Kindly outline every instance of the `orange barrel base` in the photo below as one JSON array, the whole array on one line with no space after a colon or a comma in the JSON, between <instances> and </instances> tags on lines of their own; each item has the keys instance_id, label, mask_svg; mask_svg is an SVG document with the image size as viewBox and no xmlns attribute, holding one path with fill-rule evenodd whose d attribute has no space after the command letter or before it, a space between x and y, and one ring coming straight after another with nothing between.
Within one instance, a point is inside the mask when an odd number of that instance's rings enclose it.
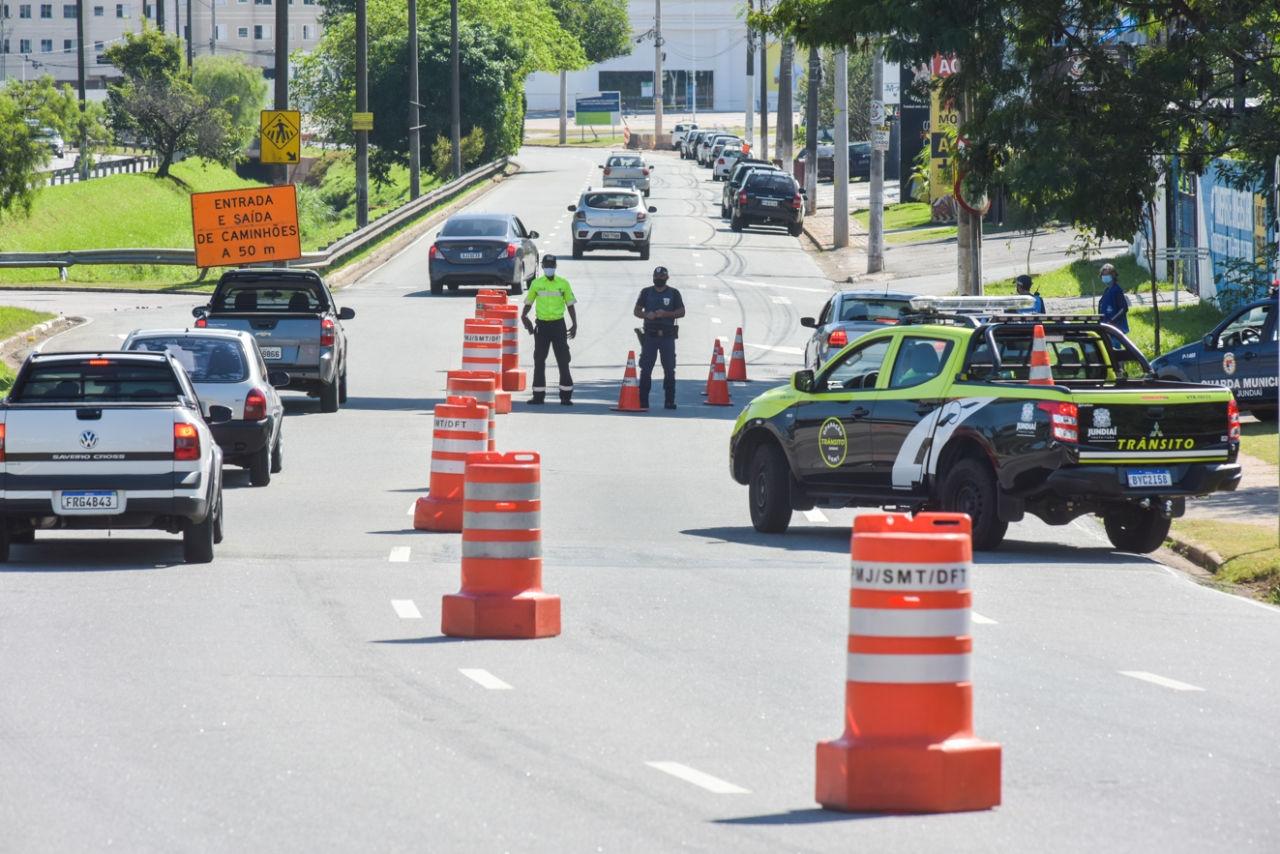
<instances>
[{"instance_id":1,"label":"orange barrel base","mask_svg":"<svg viewBox=\"0 0 1280 854\"><path fill-rule=\"evenodd\" d=\"M1001 804L1001 746L974 738L956 738L933 744L893 742L868 743L842 738L817 744L816 800L825 808L853 812L934 813L985 810Z\"/></svg>"},{"instance_id":2,"label":"orange barrel base","mask_svg":"<svg viewBox=\"0 0 1280 854\"><path fill-rule=\"evenodd\" d=\"M526 591L515 596L462 593L444 595L442 603L442 633L454 637L527 639L557 636L561 630L561 605L560 596L539 591Z\"/></svg>"},{"instance_id":3,"label":"orange barrel base","mask_svg":"<svg viewBox=\"0 0 1280 854\"><path fill-rule=\"evenodd\" d=\"M495 395L496 414L508 414L512 412L512 397L508 390L506 391L497 391ZM498 378L502 381L501 377Z\"/></svg>"},{"instance_id":4,"label":"orange barrel base","mask_svg":"<svg viewBox=\"0 0 1280 854\"><path fill-rule=\"evenodd\" d=\"M416 499L414 515L414 526L415 530L442 532L458 532L462 531L463 507L461 500L449 500L427 496Z\"/></svg>"},{"instance_id":5,"label":"orange barrel base","mask_svg":"<svg viewBox=\"0 0 1280 854\"><path fill-rule=\"evenodd\" d=\"M502 372L502 389L507 392L522 392L526 390L527 386L527 372L521 369L509 369Z\"/></svg>"}]
</instances>

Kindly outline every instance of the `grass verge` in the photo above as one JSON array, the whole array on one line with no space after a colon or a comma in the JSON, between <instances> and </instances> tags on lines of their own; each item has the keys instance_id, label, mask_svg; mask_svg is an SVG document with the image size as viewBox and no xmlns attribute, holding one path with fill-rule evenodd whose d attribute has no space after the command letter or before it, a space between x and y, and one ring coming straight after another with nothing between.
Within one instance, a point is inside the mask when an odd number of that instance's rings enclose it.
<instances>
[{"instance_id":1,"label":"grass verge","mask_svg":"<svg viewBox=\"0 0 1280 854\"><path fill-rule=\"evenodd\" d=\"M927 203L915 202L906 202L891 205L885 208L884 227L886 231L927 226L932 224L930 207ZM858 210L853 215L854 219L865 228L869 226L869 210Z\"/></svg>"},{"instance_id":2,"label":"grass verge","mask_svg":"<svg viewBox=\"0 0 1280 854\"><path fill-rule=\"evenodd\" d=\"M1191 540L1218 553L1225 560L1215 577L1227 582L1244 586L1267 601L1280 605L1280 555L1277 527L1213 520L1193 520L1181 519L1174 522L1177 531Z\"/></svg>"},{"instance_id":3,"label":"grass verge","mask_svg":"<svg viewBox=\"0 0 1280 854\"><path fill-rule=\"evenodd\" d=\"M53 319L55 315L44 312L33 311L28 309L8 306L0 306L0 340L5 340L45 321ZM7 390L11 385L14 378L14 372L4 360L0 360L0 391Z\"/></svg>"},{"instance_id":4,"label":"grass verge","mask_svg":"<svg viewBox=\"0 0 1280 854\"><path fill-rule=\"evenodd\" d=\"M1242 426L1241 451L1248 455L1264 461L1274 466L1280 465L1280 446L1278 446L1277 425L1275 421L1270 423L1252 421L1243 421Z\"/></svg>"},{"instance_id":5,"label":"grass verge","mask_svg":"<svg viewBox=\"0 0 1280 854\"><path fill-rule=\"evenodd\" d=\"M1099 270L1104 263L1112 263L1116 268L1120 283L1127 293L1139 287L1145 293L1149 293L1151 278L1150 274L1140 266L1132 255L1124 254L1115 257L1076 261L1054 270L1033 275L1033 288L1044 297L1099 297L1104 289L1099 277ZM988 283L983 287L986 293L992 295L1014 294L1013 278ZM1160 282L1160 290L1172 290L1172 285L1167 282Z\"/></svg>"},{"instance_id":6,"label":"grass verge","mask_svg":"<svg viewBox=\"0 0 1280 854\"><path fill-rule=\"evenodd\" d=\"M1223 315L1212 303L1204 302L1192 305L1181 305L1176 309L1167 304L1162 304L1160 309L1161 339L1160 353L1165 353L1189 343L1196 341L1221 321ZM1150 359L1156 357L1154 312L1150 307L1142 308L1131 308L1128 314L1129 336Z\"/></svg>"},{"instance_id":7,"label":"grass verge","mask_svg":"<svg viewBox=\"0 0 1280 854\"><path fill-rule=\"evenodd\" d=\"M595 148L602 147L623 147L627 141L622 134L610 135L602 135L597 138L589 135L584 139L571 130L567 137L566 146ZM548 136L528 136L523 141L524 145L535 147L559 147L558 134L553 134Z\"/></svg>"},{"instance_id":8,"label":"grass verge","mask_svg":"<svg viewBox=\"0 0 1280 854\"><path fill-rule=\"evenodd\" d=\"M956 237L957 231L956 226L941 226L934 228L916 228L886 233L885 239L887 244L894 245L910 244L922 242Z\"/></svg>"}]
</instances>

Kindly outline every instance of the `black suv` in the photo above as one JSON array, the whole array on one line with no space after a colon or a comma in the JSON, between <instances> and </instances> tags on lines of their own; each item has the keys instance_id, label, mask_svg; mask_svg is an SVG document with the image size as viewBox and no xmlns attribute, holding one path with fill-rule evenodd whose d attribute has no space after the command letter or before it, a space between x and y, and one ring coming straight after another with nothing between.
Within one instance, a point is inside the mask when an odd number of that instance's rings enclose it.
<instances>
[{"instance_id":1,"label":"black suv","mask_svg":"<svg viewBox=\"0 0 1280 854\"><path fill-rule=\"evenodd\" d=\"M729 218L734 198L740 190L748 175L754 171L775 172L781 173L781 169L765 160L753 158L740 158L725 184L723 189L720 212L722 218Z\"/></svg>"},{"instance_id":2,"label":"black suv","mask_svg":"<svg viewBox=\"0 0 1280 854\"><path fill-rule=\"evenodd\" d=\"M747 178L733 200L730 218L730 228L734 231L741 231L745 227L753 224L785 226L791 235L798 236L802 231L804 215L803 192L795 180L782 172L753 172Z\"/></svg>"}]
</instances>

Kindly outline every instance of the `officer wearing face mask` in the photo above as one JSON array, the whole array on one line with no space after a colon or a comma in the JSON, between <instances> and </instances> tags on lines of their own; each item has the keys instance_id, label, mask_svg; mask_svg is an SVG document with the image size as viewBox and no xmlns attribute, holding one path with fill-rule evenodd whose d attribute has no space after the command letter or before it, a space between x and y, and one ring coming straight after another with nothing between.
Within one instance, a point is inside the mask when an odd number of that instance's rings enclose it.
<instances>
[{"instance_id":1,"label":"officer wearing face mask","mask_svg":"<svg viewBox=\"0 0 1280 854\"><path fill-rule=\"evenodd\" d=\"M570 360L569 340L574 338L577 332L576 299L568 281L556 272L557 257L548 253L542 259L543 275L534 280L528 290L521 320L526 330L535 336L534 371L530 404L541 405L545 403L546 385L546 361L549 350L553 350L559 372L560 404L567 406L572 404L573 382L569 368ZM529 318L530 310L536 308L536 328ZM571 324L566 330L564 317L567 310Z\"/></svg>"},{"instance_id":2,"label":"officer wearing face mask","mask_svg":"<svg viewBox=\"0 0 1280 854\"><path fill-rule=\"evenodd\" d=\"M664 405L666 409L675 409L676 375L676 358L675 347L678 330L676 320L686 315L685 308L679 291L668 286L669 274L665 267L659 266L653 272L653 285L641 291L634 308L634 316L644 320L641 343L639 394L641 407L647 409L651 387L652 373L655 362L660 357L663 370Z\"/></svg>"},{"instance_id":3,"label":"officer wearing face mask","mask_svg":"<svg viewBox=\"0 0 1280 854\"><path fill-rule=\"evenodd\" d=\"M1103 265L1100 271L1101 280L1105 288L1099 303L1099 311L1104 322L1111 324L1124 333L1128 333L1129 329L1127 318L1127 314L1129 307L1128 301L1119 283L1117 272L1113 264L1108 263Z\"/></svg>"}]
</instances>

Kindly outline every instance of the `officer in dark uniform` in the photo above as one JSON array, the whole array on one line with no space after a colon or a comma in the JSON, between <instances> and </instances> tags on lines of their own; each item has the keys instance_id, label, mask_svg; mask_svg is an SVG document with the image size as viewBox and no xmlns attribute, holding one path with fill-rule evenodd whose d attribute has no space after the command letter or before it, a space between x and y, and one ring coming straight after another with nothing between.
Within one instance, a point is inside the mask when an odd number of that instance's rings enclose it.
<instances>
[{"instance_id":1,"label":"officer in dark uniform","mask_svg":"<svg viewBox=\"0 0 1280 854\"><path fill-rule=\"evenodd\" d=\"M675 409L676 363L675 345L678 334L677 319L685 316L686 311L679 291L668 286L669 273L665 267L659 266L653 271L653 285L641 291L634 309L634 315L644 320L641 343L639 394L641 406L647 410L653 369L656 359L660 356L664 375L663 384L665 409Z\"/></svg>"}]
</instances>

